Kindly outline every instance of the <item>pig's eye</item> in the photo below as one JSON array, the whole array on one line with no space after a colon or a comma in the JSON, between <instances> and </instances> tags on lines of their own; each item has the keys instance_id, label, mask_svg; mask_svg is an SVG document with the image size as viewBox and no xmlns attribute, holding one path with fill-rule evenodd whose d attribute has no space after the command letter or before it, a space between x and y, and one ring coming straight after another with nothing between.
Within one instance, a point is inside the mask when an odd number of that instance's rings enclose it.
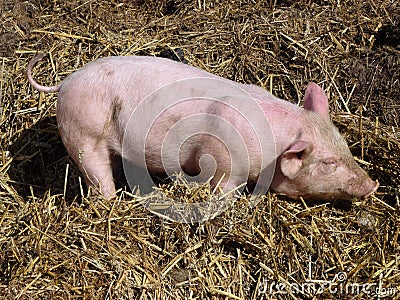
<instances>
[{"instance_id":1,"label":"pig's eye","mask_svg":"<svg viewBox=\"0 0 400 300\"><path fill-rule=\"evenodd\" d=\"M323 161L324 167L323 167L325 175L326 174L327 174L335 172L337 168L337 164L336 161L332 160L325 160L327 161Z\"/></svg>"},{"instance_id":2,"label":"pig's eye","mask_svg":"<svg viewBox=\"0 0 400 300\"><path fill-rule=\"evenodd\" d=\"M299 160L302 159L303 156L305 151L300 151L296 153L296 155Z\"/></svg>"}]
</instances>

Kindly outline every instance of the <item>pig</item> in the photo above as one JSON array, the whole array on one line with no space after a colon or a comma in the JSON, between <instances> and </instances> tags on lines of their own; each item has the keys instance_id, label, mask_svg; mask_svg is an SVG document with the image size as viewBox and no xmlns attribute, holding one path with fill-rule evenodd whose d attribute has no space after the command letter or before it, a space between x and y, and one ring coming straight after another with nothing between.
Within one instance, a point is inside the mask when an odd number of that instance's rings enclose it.
<instances>
[{"instance_id":1,"label":"pig","mask_svg":"<svg viewBox=\"0 0 400 300\"><path fill-rule=\"evenodd\" d=\"M266 167L273 165L271 181L264 184L275 192L294 199L314 199L321 200L367 198L378 189L379 183L372 180L355 161L344 139L330 119L328 99L324 91L318 84L310 82L306 88L303 108L274 96L262 88L254 85L238 83L185 64L160 57L120 56L101 58L87 64L55 86L42 86L32 79L32 68L45 54L39 54L29 62L27 73L29 82L35 89L47 93L58 92L57 113L57 123L62 140L69 154L84 176L87 186L108 198L114 197L116 190L112 171L115 153L132 162L135 167L146 168L151 175L166 173L166 165L160 154L173 156L179 153L178 163L172 164L169 171L182 171L194 176L200 172L201 159L205 154L211 155L216 163L211 185L219 184L231 188L244 183L250 186L255 185ZM262 112L263 117L256 120L268 125L273 134L274 154L269 157L263 154L262 147L255 142L254 131L237 110L223 107L225 99L235 99L244 110L249 103L236 98L235 92L225 91L218 102L198 101L201 96L165 110L166 115L155 122L147 137L147 141L144 149L138 146L145 133L143 121L137 118L130 120L133 111L138 108L147 96L153 94L149 108L162 105L164 100L162 95L153 92L162 87L180 81L183 88L185 80L198 78L213 80L242 90L252 97ZM227 158L230 150L218 145L218 139L199 130L200 134L193 136L185 143L181 142L178 132L170 138L173 142L162 148L167 134L174 124L189 114L197 114L200 119L185 128L194 131L198 125L221 132L228 140L230 134L221 126L216 125L202 115L209 114L228 121L242 137L247 148L246 157L233 162ZM235 180L235 175L229 183L223 179L233 173L231 164L238 165L235 172L247 175L244 181ZM244 153L235 146L236 138L229 141L239 156ZM135 159L146 151L145 161ZM128 151L122 151L125 138ZM246 158L249 169L246 173ZM260 164L261 159L267 161Z\"/></svg>"}]
</instances>

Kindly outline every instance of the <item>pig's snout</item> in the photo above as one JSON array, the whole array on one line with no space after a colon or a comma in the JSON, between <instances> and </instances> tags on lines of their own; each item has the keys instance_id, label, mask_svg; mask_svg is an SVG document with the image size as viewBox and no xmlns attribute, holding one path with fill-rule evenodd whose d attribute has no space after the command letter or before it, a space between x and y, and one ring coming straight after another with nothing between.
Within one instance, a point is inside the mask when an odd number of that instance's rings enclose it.
<instances>
[{"instance_id":1,"label":"pig's snout","mask_svg":"<svg viewBox=\"0 0 400 300\"><path fill-rule=\"evenodd\" d=\"M375 181L368 177L363 180L362 181L358 180L351 181L353 182L348 185L348 187L343 190L347 195L351 196L355 196L361 199L366 199L370 197L377 190L379 186L379 182Z\"/></svg>"},{"instance_id":2,"label":"pig's snout","mask_svg":"<svg viewBox=\"0 0 400 300\"><path fill-rule=\"evenodd\" d=\"M361 187L361 191L366 193L363 194L365 195L361 195L361 198L366 199L372 195L377 190L379 186L379 182L369 179L368 181L364 183Z\"/></svg>"}]
</instances>

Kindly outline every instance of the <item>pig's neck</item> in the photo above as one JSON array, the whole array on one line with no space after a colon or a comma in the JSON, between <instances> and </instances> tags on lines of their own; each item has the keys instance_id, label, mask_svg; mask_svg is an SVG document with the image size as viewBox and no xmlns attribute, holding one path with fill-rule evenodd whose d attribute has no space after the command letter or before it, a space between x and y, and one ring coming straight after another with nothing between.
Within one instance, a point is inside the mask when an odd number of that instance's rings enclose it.
<instances>
[{"instance_id":1,"label":"pig's neck","mask_svg":"<svg viewBox=\"0 0 400 300\"><path fill-rule=\"evenodd\" d=\"M266 103L260 103L260 104L264 111L274 134L276 149L278 156L284 152L292 143L301 137L302 133L301 129L304 125L303 120L303 115L304 111L300 108L288 102L283 104L283 105L279 102L273 105Z\"/></svg>"},{"instance_id":2,"label":"pig's neck","mask_svg":"<svg viewBox=\"0 0 400 300\"><path fill-rule=\"evenodd\" d=\"M279 156L295 141L301 137L303 133L303 129L307 127L305 119L305 111L296 105L284 100L278 98L258 87L254 90L254 85L248 92L257 100L268 120L274 134L277 156Z\"/></svg>"}]
</instances>

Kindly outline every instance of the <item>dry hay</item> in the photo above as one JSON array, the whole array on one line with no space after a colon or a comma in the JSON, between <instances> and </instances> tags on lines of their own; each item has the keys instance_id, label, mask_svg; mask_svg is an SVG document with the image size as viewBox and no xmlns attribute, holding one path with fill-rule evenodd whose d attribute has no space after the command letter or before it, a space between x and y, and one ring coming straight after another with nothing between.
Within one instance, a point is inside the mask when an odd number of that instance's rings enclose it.
<instances>
[{"instance_id":1,"label":"dry hay","mask_svg":"<svg viewBox=\"0 0 400 300\"><path fill-rule=\"evenodd\" d=\"M27 1L1 2L0 47L1 138L0 187L0 295L9 299L49 298L54 299L82 298L87 299L121 298L140 299L277 299L314 298L310 290L295 290L311 279L332 283L332 287L319 290L316 299L373 298L378 287L392 298L400 298L399 218L400 153L399 112L400 87L399 4L397 0L337 1L330 0L272 1L172 1ZM213 220L198 224L178 224L155 216L141 206L141 197L124 192L111 202L97 197L74 197L82 194L79 173L67 156L59 137L54 119L55 95L44 95L33 90L26 81L25 71L29 60L37 50L50 52L50 58L36 66L35 76L40 84L53 85L87 62L107 55L158 55L162 50L182 48L189 64L237 81L257 84L273 91L276 95L300 104L306 83L311 80L322 83L330 98L334 121L345 135L353 153L364 168L382 184L379 192L368 200L352 203L308 203L286 199L269 194L254 209L248 206L249 199L245 195L230 209ZM176 181L170 188L192 194L182 182ZM361 284L371 284L370 290L356 291Z\"/></svg>"}]
</instances>

